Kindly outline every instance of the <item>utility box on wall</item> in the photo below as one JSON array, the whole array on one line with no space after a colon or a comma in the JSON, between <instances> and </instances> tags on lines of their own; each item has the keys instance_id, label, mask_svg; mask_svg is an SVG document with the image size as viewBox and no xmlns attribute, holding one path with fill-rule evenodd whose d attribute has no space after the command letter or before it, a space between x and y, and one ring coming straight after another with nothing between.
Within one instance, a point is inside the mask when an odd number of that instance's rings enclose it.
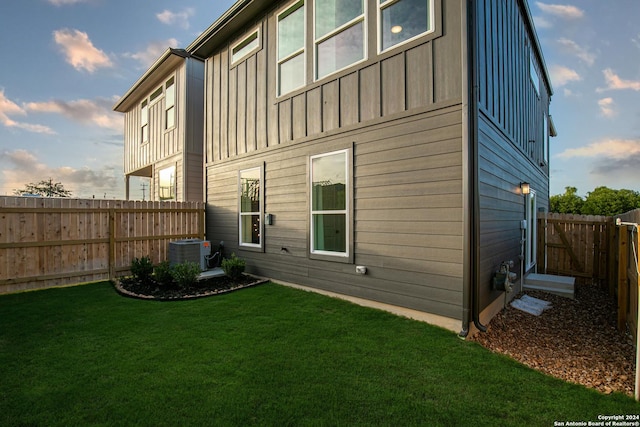
<instances>
[{"instance_id":1,"label":"utility box on wall","mask_svg":"<svg viewBox=\"0 0 640 427\"><path fill-rule=\"evenodd\" d=\"M185 262L193 262L198 264L203 272L207 270L207 259L206 257L210 255L210 242L208 241L197 239L186 239L170 242L169 245L169 259L170 265L173 265Z\"/></svg>"}]
</instances>

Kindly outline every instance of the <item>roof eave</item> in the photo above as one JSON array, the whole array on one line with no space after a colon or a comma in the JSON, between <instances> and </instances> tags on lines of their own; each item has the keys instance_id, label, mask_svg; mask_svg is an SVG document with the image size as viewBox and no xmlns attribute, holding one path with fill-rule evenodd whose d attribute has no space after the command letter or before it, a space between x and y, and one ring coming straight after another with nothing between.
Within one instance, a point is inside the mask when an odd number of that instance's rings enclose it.
<instances>
[{"instance_id":1,"label":"roof eave","mask_svg":"<svg viewBox=\"0 0 640 427\"><path fill-rule=\"evenodd\" d=\"M180 49L168 48L150 67L131 87L119 100L113 107L113 110L119 112L127 112L128 106L132 101L131 99L144 84L160 69L173 58L182 59L188 59L191 55L186 50Z\"/></svg>"}]
</instances>

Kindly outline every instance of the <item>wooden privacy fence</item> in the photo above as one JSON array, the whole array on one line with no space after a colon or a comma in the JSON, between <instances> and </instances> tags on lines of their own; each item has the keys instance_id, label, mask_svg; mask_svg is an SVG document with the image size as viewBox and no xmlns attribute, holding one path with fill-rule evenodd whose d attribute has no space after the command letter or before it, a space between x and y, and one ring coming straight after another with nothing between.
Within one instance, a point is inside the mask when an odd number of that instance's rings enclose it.
<instances>
[{"instance_id":1,"label":"wooden privacy fence","mask_svg":"<svg viewBox=\"0 0 640 427\"><path fill-rule=\"evenodd\" d=\"M612 295L615 284L615 273L616 269L615 260L615 240L614 221L612 217L602 216L590 216L567 214L548 213L538 215L538 239L537 250L538 272L558 275L575 277L578 283L596 283L602 286L608 286Z\"/></svg>"},{"instance_id":2,"label":"wooden privacy fence","mask_svg":"<svg viewBox=\"0 0 640 427\"><path fill-rule=\"evenodd\" d=\"M67 285L111 279L128 272L132 258L149 256L155 264L167 259L168 243L173 240L188 238L204 238L205 222L204 202L152 202L87 199L0 197L0 293Z\"/></svg>"},{"instance_id":3,"label":"wooden privacy fence","mask_svg":"<svg viewBox=\"0 0 640 427\"><path fill-rule=\"evenodd\" d=\"M617 246L616 250L617 272L618 329L623 331L628 327L633 335L637 335L638 321L638 257L640 254L640 246L638 236L638 227L622 225L616 227L617 233ZM640 209L639 209L617 216L622 221L628 223L636 224L640 223Z\"/></svg>"}]
</instances>

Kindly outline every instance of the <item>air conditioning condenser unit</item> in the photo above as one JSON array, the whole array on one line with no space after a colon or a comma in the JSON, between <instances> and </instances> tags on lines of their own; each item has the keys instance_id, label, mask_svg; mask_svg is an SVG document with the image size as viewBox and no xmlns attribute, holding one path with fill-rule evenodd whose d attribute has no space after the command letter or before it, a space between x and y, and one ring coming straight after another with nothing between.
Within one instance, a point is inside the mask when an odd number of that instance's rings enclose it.
<instances>
[{"instance_id":1,"label":"air conditioning condenser unit","mask_svg":"<svg viewBox=\"0 0 640 427\"><path fill-rule=\"evenodd\" d=\"M185 239L174 241L169 243L169 259L170 265L173 265L186 262L193 262L199 265L202 271L207 271L207 256L209 256L211 250L209 241L197 239Z\"/></svg>"}]
</instances>

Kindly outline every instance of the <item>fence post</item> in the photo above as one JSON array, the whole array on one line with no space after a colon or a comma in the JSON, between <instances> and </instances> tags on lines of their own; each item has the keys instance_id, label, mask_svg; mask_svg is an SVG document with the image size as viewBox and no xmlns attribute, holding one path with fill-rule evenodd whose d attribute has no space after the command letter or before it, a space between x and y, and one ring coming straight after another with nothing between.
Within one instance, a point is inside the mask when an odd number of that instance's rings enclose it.
<instances>
[{"instance_id":1,"label":"fence post","mask_svg":"<svg viewBox=\"0 0 640 427\"><path fill-rule=\"evenodd\" d=\"M115 279L115 208L109 208L109 249L108 262L109 276L109 280Z\"/></svg>"},{"instance_id":2,"label":"fence post","mask_svg":"<svg viewBox=\"0 0 640 427\"><path fill-rule=\"evenodd\" d=\"M617 255L618 261L618 311L617 322L618 330L624 331L627 319L627 306L629 296L627 270L628 270L627 261L627 247L628 237L626 227L617 227L618 241Z\"/></svg>"}]
</instances>

